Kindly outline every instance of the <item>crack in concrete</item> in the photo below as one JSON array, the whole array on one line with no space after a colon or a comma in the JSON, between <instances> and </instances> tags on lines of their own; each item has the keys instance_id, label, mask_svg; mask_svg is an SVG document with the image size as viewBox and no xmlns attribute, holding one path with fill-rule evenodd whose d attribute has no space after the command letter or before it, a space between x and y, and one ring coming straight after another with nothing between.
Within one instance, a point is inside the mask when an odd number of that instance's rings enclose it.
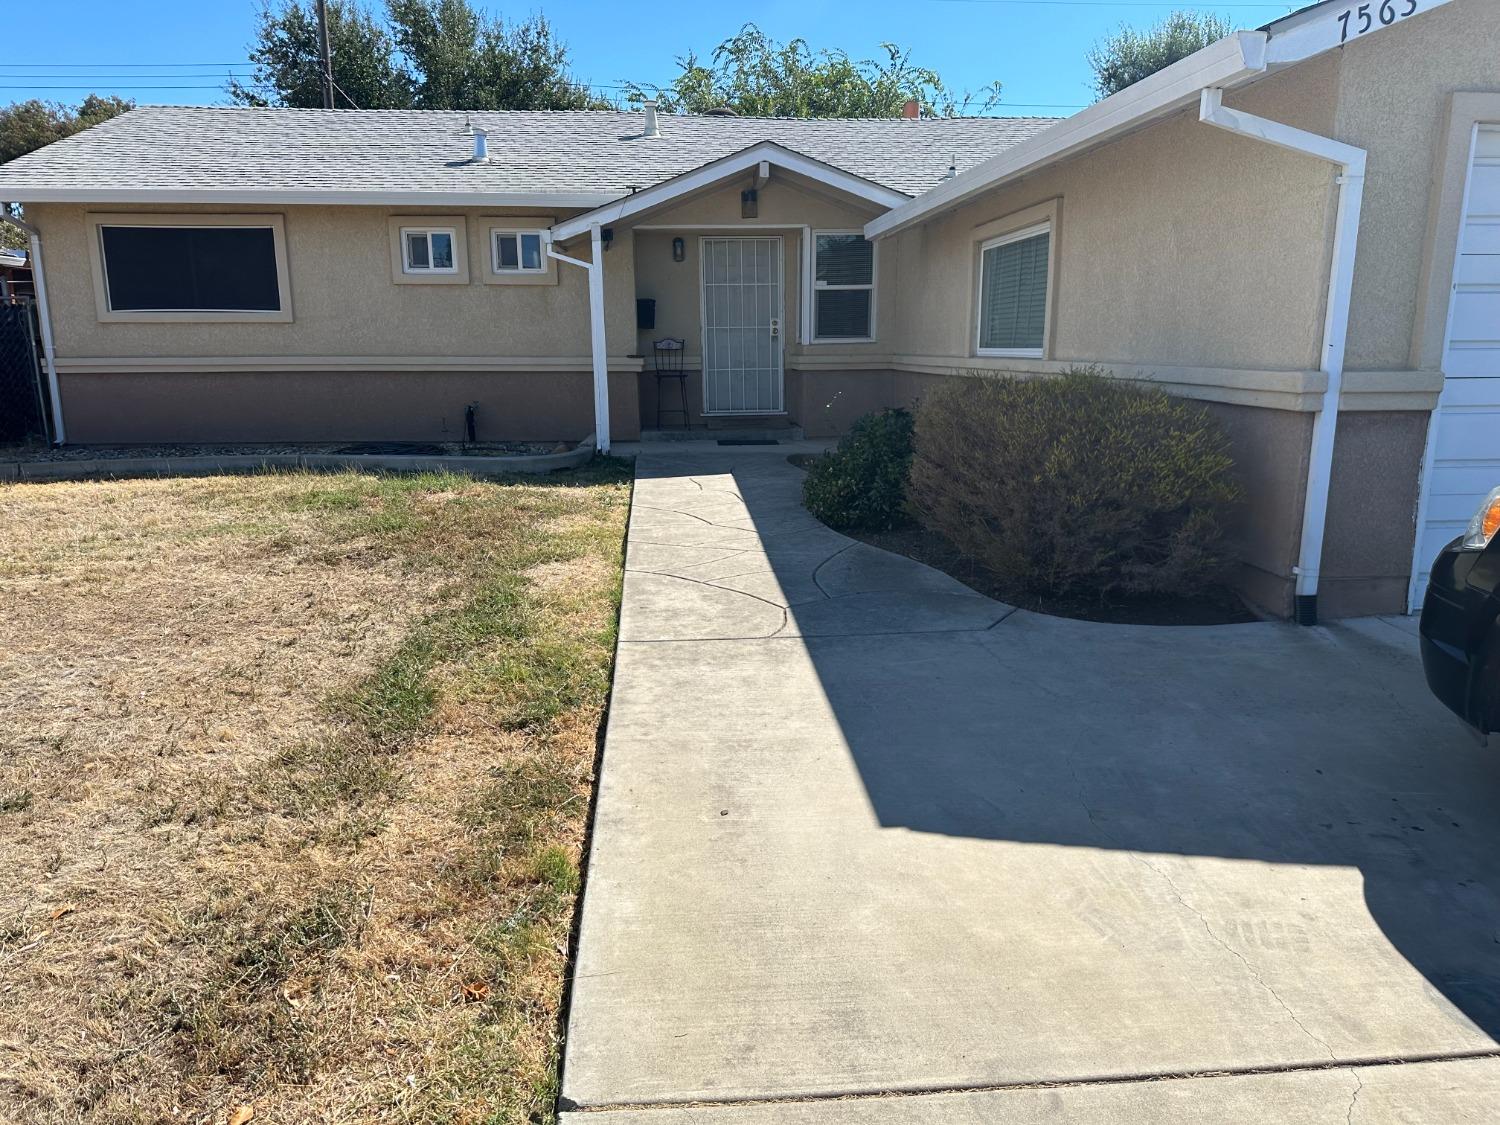
<instances>
[{"instance_id":1,"label":"crack in concrete","mask_svg":"<svg viewBox=\"0 0 1500 1125\"><path fill-rule=\"evenodd\" d=\"M1170 875L1153 864L1138 852L1132 850L1127 853L1154 873L1166 883L1178 903L1197 918L1210 938L1217 944L1240 961L1256 983L1273 998L1305 1036L1323 1048L1331 1059L1337 1057L1331 1045L1308 1029L1294 1011L1271 985L1264 978L1252 962L1216 932L1205 916L1185 899L1180 889Z\"/></svg>"},{"instance_id":2,"label":"crack in concrete","mask_svg":"<svg viewBox=\"0 0 1500 1125\"><path fill-rule=\"evenodd\" d=\"M1356 1083L1346 1115L1346 1125L1352 1125L1355 1111L1363 1088L1363 1082L1357 1069L1350 1067L1350 1074Z\"/></svg>"}]
</instances>

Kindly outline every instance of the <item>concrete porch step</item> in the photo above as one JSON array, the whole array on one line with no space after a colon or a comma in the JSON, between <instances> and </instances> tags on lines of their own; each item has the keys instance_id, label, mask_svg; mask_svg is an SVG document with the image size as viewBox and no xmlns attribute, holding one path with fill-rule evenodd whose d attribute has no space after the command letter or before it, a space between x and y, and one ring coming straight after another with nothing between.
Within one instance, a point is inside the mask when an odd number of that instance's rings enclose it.
<instances>
[{"instance_id":1,"label":"concrete porch step","mask_svg":"<svg viewBox=\"0 0 1500 1125\"><path fill-rule=\"evenodd\" d=\"M724 441L737 442L758 442L775 441L781 443L797 442L804 439L803 428L784 424L783 426L752 426L733 428L642 429L640 439L642 443L695 441L714 442Z\"/></svg>"}]
</instances>

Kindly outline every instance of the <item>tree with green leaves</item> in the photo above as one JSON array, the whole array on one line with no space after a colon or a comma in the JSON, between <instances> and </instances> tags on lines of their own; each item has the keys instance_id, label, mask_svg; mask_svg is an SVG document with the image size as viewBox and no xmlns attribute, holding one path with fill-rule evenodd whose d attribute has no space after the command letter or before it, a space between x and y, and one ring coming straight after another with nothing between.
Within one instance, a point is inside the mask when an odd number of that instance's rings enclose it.
<instances>
[{"instance_id":1,"label":"tree with green leaves","mask_svg":"<svg viewBox=\"0 0 1500 1125\"><path fill-rule=\"evenodd\" d=\"M255 43L248 54L254 65L254 80L247 85L232 77L226 89L233 100L243 105L317 108L324 105L317 18L314 4L293 1L273 8L268 2L260 10ZM336 82L335 105L365 108L409 108L412 99L411 78L397 57L394 40L386 26L353 0L328 0L326 14Z\"/></svg>"},{"instance_id":2,"label":"tree with green leaves","mask_svg":"<svg viewBox=\"0 0 1500 1125\"><path fill-rule=\"evenodd\" d=\"M726 108L745 116L813 118L899 117L907 100L915 100L924 116L958 116L974 107L983 112L999 102L1000 82L995 82L976 95L954 96L935 70L912 64L909 52L891 43L883 43L884 59L856 61L839 49L815 50L801 37L779 44L752 22L715 48L707 63L692 52L676 61L681 71L667 88L625 83L629 102L654 96L667 112L701 113Z\"/></svg>"},{"instance_id":3,"label":"tree with green leaves","mask_svg":"<svg viewBox=\"0 0 1500 1125\"><path fill-rule=\"evenodd\" d=\"M1143 32L1123 25L1116 34L1098 43L1089 53L1088 60L1094 72L1096 97L1103 99L1227 36L1234 30L1231 23L1212 14L1192 11L1174 11L1161 22Z\"/></svg>"},{"instance_id":4,"label":"tree with green leaves","mask_svg":"<svg viewBox=\"0 0 1500 1125\"><path fill-rule=\"evenodd\" d=\"M72 135L133 108L135 103L118 97L90 94L76 107L33 99L0 108L0 164Z\"/></svg>"},{"instance_id":5,"label":"tree with green leaves","mask_svg":"<svg viewBox=\"0 0 1500 1125\"><path fill-rule=\"evenodd\" d=\"M327 0L327 18L335 84L335 105L362 108L478 109L556 109L607 108L610 103L593 97L570 74L567 50L542 14L514 23L483 13L468 0L388 0L378 17L358 0ZM323 105L317 21L312 0L280 0L263 6L250 56L255 68L250 84L231 79L227 92L239 104L315 108Z\"/></svg>"},{"instance_id":6,"label":"tree with green leaves","mask_svg":"<svg viewBox=\"0 0 1500 1125\"><path fill-rule=\"evenodd\" d=\"M114 96L103 96L91 93L75 107L33 99L0 107L0 165L107 120L134 107L134 102ZM25 246L25 238L19 229L8 223L0 223L0 247L11 248Z\"/></svg>"}]
</instances>

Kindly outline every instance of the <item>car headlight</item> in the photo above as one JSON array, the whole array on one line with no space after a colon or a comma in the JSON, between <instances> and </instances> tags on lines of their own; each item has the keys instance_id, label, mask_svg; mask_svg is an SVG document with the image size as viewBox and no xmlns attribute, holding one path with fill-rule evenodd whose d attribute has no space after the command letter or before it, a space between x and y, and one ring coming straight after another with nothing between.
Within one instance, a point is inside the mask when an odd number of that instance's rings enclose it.
<instances>
[{"instance_id":1,"label":"car headlight","mask_svg":"<svg viewBox=\"0 0 1500 1125\"><path fill-rule=\"evenodd\" d=\"M1500 486L1490 492L1469 524L1462 545L1464 550L1484 550L1500 528Z\"/></svg>"}]
</instances>

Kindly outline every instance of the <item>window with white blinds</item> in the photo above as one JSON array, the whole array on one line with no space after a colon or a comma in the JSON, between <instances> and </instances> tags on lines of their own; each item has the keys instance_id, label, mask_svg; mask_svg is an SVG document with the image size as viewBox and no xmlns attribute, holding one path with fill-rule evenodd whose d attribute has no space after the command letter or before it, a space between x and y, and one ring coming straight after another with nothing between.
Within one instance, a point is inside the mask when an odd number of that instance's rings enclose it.
<instances>
[{"instance_id":1,"label":"window with white blinds","mask_svg":"<svg viewBox=\"0 0 1500 1125\"><path fill-rule=\"evenodd\" d=\"M1050 226L1044 224L988 241L981 245L980 296L978 304L977 351L980 355L1042 356L1046 324Z\"/></svg>"},{"instance_id":2,"label":"window with white blinds","mask_svg":"<svg viewBox=\"0 0 1500 1125\"><path fill-rule=\"evenodd\" d=\"M813 324L815 341L866 340L874 338L874 245L859 232L822 231L814 234Z\"/></svg>"}]
</instances>

